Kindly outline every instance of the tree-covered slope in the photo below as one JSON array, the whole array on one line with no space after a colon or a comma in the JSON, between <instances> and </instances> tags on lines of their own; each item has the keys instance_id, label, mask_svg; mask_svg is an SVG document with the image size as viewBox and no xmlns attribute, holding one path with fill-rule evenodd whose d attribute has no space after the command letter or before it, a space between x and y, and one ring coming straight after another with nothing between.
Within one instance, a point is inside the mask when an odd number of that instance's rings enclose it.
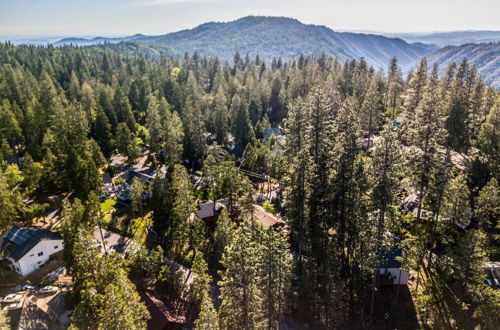
<instances>
[{"instance_id":1,"label":"tree-covered slope","mask_svg":"<svg viewBox=\"0 0 500 330\"><path fill-rule=\"evenodd\" d=\"M454 62L458 63L466 57L469 63L475 64L480 74L485 81L487 83L496 88L500 88L500 42L493 43L469 44L458 46L448 46L440 49L427 56L429 65L432 65L436 63L440 66L441 70L445 70L448 63Z\"/></svg>"},{"instance_id":2,"label":"tree-covered slope","mask_svg":"<svg viewBox=\"0 0 500 330\"><path fill-rule=\"evenodd\" d=\"M436 46L419 43L410 44L400 38L390 38L378 35L341 32L336 32L324 26L306 25L295 19L279 17L248 16L231 22L221 23L206 23L192 29L156 36L135 35L123 38L107 38L98 37L93 39L73 38L63 39L54 44L59 45L71 44L78 45L91 45L105 42L116 43L122 41L131 41L139 43L153 45L169 55L182 55L186 52L199 54L211 57L215 56L225 59L231 59L236 52L253 57L257 55L267 60L280 57L284 59L296 58L302 54L307 55L318 56L322 54L337 56L340 60L365 58L369 64L377 67L385 67L392 57L397 56L401 65L406 66L435 50Z\"/></svg>"},{"instance_id":3,"label":"tree-covered slope","mask_svg":"<svg viewBox=\"0 0 500 330\"><path fill-rule=\"evenodd\" d=\"M410 44L400 39L368 34L340 33L323 26L311 25L304 24L297 20L283 17L263 17L249 16L227 23L207 23L190 30L186 30L157 37L147 37L136 41L169 47L180 53L188 52L192 53L197 52L204 55L231 58L236 51L253 56L258 55L267 59L278 57L287 58L295 58L301 54L318 56L322 53L338 56L340 59L365 57L369 64L376 66L386 66L392 56L397 56L402 65L410 63L432 51L436 47L420 44Z\"/></svg>"},{"instance_id":4,"label":"tree-covered slope","mask_svg":"<svg viewBox=\"0 0 500 330\"><path fill-rule=\"evenodd\" d=\"M496 42L500 41L500 31L453 31L451 32L419 33L395 33L383 34L389 37L393 37L400 38L410 43L417 42L436 45L442 47L450 45L454 45L456 46L469 43L475 43Z\"/></svg>"}]
</instances>

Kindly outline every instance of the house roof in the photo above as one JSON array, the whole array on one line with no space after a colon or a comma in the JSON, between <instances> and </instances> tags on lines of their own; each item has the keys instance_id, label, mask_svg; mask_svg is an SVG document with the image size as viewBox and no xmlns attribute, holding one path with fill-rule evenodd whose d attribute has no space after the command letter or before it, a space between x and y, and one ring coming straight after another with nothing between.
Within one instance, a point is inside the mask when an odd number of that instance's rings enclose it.
<instances>
[{"instance_id":1,"label":"house roof","mask_svg":"<svg viewBox=\"0 0 500 330\"><path fill-rule=\"evenodd\" d=\"M48 302L47 305L48 307L57 318L62 318L68 311L65 306L66 306L65 302L65 298L67 294L67 291L60 291L52 297Z\"/></svg>"},{"instance_id":2,"label":"house roof","mask_svg":"<svg viewBox=\"0 0 500 330\"><path fill-rule=\"evenodd\" d=\"M264 139L267 140L273 135L276 137L279 137L283 135L283 133L280 127L271 127L273 128L268 128L264 130Z\"/></svg>"},{"instance_id":3,"label":"house roof","mask_svg":"<svg viewBox=\"0 0 500 330\"><path fill-rule=\"evenodd\" d=\"M195 214L199 217L197 218L203 219L208 218L214 216L218 216L221 212L224 207L224 205L218 202L216 202L215 207L215 213L214 210L214 202L212 201L207 201L209 202L199 204Z\"/></svg>"},{"instance_id":4,"label":"house roof","mask_svg":"<svg viewBox=\"0 0 500 330\"><path fill-rule=\"evenodd\" d=\"M127 184L131 185L135 177L139 178L143 183L145 182L153 179L153 176L146 173L144 172L146 171L135 171L131 170L126 172L121 176L127 183Z\"/></svg>"},{"instance_id":5,"label":"house roof","mask_svg":"<svg viewBox=\"0 0 500 330\"><path fill-rule=\"evenodd\" d=\"M42 240L62 240L61 236L58 232L54 232L48 229L40 227L23 227L13 226L4 236L1 245L1 250L4 251L6 257L10 257L16 261L20 260L27 253Z\"/></svg>"},{"instance_id":6,"label":"house roof","mask_svg":"<svg viewBox=\"0 0 500 330\"><path fill-rule=\"evenodd\" d=\"M268 228L273 226L279 223L284 224L286 223L273 214L266 211L262 206L254 204L254 210L253 217L255 221L261 224L264 228Z\"/></svg>"},{"instance_id":7,"label":"house roof","mask_svg":"<svg viewBox=\"0 0 500 330\"><path fill-rule=\"evenodd\" d=\"M235 158L240 159L242 158L244 153L244 149L241 147L234 144L232 145L231 146L229 152L230 155L235 156Z\"/></svg>"},{"instance_id":8,"label":"house roof","mask_svg":"<svg viewBox=\"0 0 500 330\"><path fill-rule=\"evenodd\" d=\"M397 247L394 247L388 251L387 250L383 256L383 262L381 266L381 268L400 268L401 266L401 262L397 260L397 257L401 257L402 253L401 249Z\"/></svg>"},{"instance_id":9,"label":"house roof","mask_svg":"<svg viewBox=\"0 0 500 330\"><path fill-rule=\"evenodd\" d=\"M120 254L126 255L138 247L137 243L135 241L128 237L123 236L117 233L112 232L108 230L96 228L94 231L94 237L98 242L102 252L110 252L113 250ZM100 235L102 230L102 236Z\"/></svg>"}]
</instances>

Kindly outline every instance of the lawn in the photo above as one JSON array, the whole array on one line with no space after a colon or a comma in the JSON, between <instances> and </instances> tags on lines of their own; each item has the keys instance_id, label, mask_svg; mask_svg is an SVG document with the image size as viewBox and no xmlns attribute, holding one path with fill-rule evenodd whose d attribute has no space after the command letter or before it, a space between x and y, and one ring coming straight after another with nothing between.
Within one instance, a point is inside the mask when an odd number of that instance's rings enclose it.
<instances>
[{"instance_id":1,"label":"lawn","mask_svg":"<svg viewBox=\"0 0 500 330\"><path fill-rule=\"evenodd\" d=\"M109 198L107 199L101 203L101 209L103 212L107 212L112 210L114 209L116 204L116 200L114 199Z\"/></svg>"},{"instance_id":2,"label":"lawn","mask_svg":"<svg viewBox=\"0 0 500 330\"><path fill-rule=\"evenodd\" d=\"M106 199L105 201L101 203L101 209L103 212L107 212L112 210L116 207L114 207L117 202L115 199Z\"/></svg>"},{"instance_id":3,"label":"lawn","mask_svg":"<svg viewBox=\"0 0 500 330\"><path fill-rule=\"evenodd\" d=\"M138 217L131 220L130 230L133 234L135 240L141 243L144 243L146 238L146 228L147 226L152 224L152 212L147 212L149 213L145 214L144 218Z\"/></svg>"}]
</instances>

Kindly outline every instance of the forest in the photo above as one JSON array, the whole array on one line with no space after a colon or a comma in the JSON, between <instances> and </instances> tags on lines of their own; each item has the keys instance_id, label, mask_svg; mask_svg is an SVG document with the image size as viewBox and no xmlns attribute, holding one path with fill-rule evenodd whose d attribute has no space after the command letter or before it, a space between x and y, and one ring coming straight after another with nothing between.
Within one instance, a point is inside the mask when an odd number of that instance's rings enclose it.
<instances>
[{"instance_id":1,"label":"forest","mask_svg":"<svg viewBox=\"0 0 500 330\"><path fill-rule=\"evenodd\" d=\"M183 327L201 329L276 329L284 324L297 329L497 329L500 312L500 291L486 284L488 262L500 262L500 94L481 80L475 67L465 60L451 64L444 70L428 66L425 59L406 76L394 57L384 70L374 70L364 59L344 61L326 55L267 61L235 53L232 62L190 54L179 57L160 56L156 61L105 46L74 47L32 46L4 43L0 47L0 234L15 225L28 226L48 212L50 196L63 196L60 229L64 241L63 262L73 280L68 303L74 309L70 329L146 329L150 315L140 295L138 281L160 294L185 320ZM104 173L114 174L110 159L121 154L131 166L148 151L156 174L148 183L133 179L127 210L137 218L150 220L147 237L126 259L116 253L102 253L93 236L94 229L109 226L101 195ZM381 287L381 268L393 250L400 251L396 259L409 274L407 290ZM266 189L269 196L263 205L267 212L278 215L285 226L265 228L255 220L255 206ZM194 217L202 202L224 205L214 224ZM131 234L132 224L123 223L125 235ZM201 177L202 188L193 184L193 177ZM192 276L189 281L182 276L186 268ZM384 294L396 299L387 303Z\"/></svg>"}]
</instances>

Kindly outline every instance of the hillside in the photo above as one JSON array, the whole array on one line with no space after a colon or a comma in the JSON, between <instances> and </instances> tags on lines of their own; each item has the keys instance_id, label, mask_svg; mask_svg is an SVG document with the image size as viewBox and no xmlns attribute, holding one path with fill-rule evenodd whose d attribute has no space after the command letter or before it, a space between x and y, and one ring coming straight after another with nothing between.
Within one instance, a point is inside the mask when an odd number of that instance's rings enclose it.
<instances>
[{"instance_id":1,"label":"hillside","mask_svg":"<svg viewBox=\"0 0 500 330\"><path fill-rule=\"evenodd\" d=\"M192 29L167 34L159 36L150 36L136 35L131 37L106 39L102 38L86 39L64 39L55 44L59 45L71 43L81 45L88 45L106 41L111 42L132 41L154 45L160 47L168 47L174 55L181 55L186 52L231 59L236 51L254 57L258 55L268 60L274 58L281 57L285 59L297 57L301 54L318 56L322 53L338 56L341 60L365 57L368 63L376 67L386 67L392 57L397 56L402 66L407 65L435 50L435 46L418 43L410 44L401 39L384 37L379 35L342 32L336 32L324 26L306 25L295 19L280 17L263 17L249 16L231 22L223 23L206 23Z\"/></svg>"},{"instance_id":2,"label":"hillside","mask_svg":"<svg viewBox=\"0 0 500 330\"><path fill-rule=\"evenodd\" d=\"M465 58L471 63L474 63L477 67L480 74L486 82L496 88L500 88L500 42L493 43L469 44L458 46L448 46L440 49L427 56L428 63L429 67L436 63L440 66L440 70L444 72L449 62L454 61L458 63Z\"/></svg>"},{"instance_id":3,"label":"hillside","mask_svg":"<svg viewBox=\"0 0 500 330\"><path fill-rule=\"evenodd\" d=\"M389 37L395 37L400 38L410 43L417 42L432 44L442 47L450 45L455 46L471 43L477 43L496 42L500 41L500 31L454 31L450 32L420 33L401 33L383 34Z\"/></svg>"}]
</instances>

